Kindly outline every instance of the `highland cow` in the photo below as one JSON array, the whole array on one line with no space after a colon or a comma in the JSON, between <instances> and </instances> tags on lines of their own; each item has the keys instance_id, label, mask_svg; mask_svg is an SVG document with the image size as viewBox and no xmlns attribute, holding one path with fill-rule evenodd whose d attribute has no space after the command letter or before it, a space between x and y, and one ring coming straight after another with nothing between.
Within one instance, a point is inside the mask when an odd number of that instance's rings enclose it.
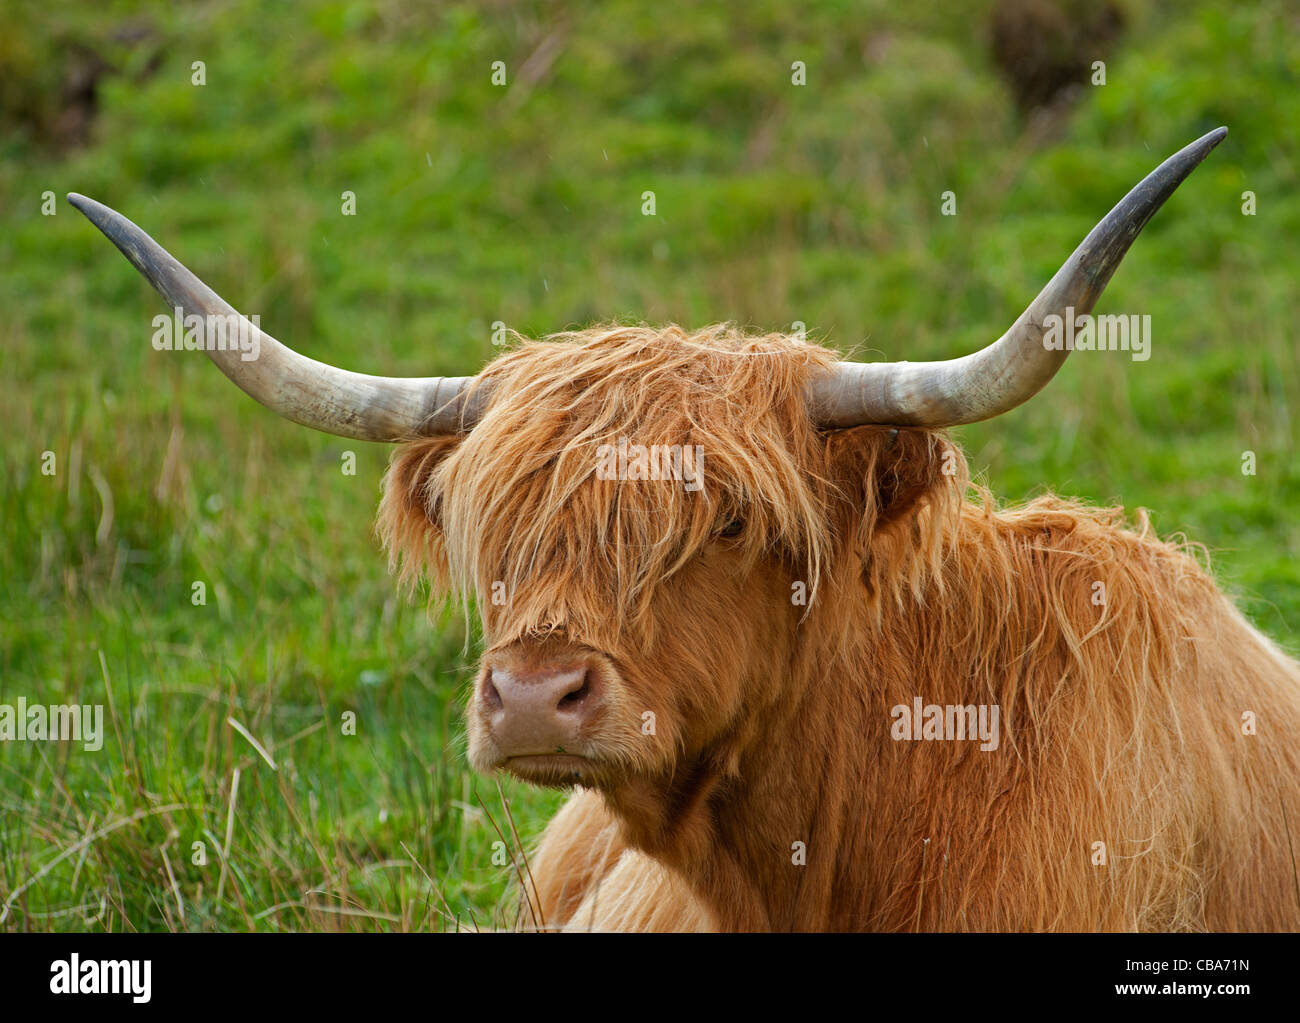
<instances>
[{"instance_id":1,"label":"highland cow","mask_svg":"<svg viewBox=\"0 0 1300 1023\"><path fill-rule=\"evenodd\" d=\"M574 790L531 858L519 925L549 929L898 930L1286 930L1300 925L1287 818L1300 814L1300 667L1245 621L1187 549L1156 538L1145 520L1048 496L1005 510L968 478L965 462L943 428L1005 413L1040 390L1070 352L1042 344L1046 317L1089 310L1139 230L1225 133L1222 128L1174 155L1142 182L1097 226L1004 337L976 354L946 363L846 364L831 350L784 336L610 325L521 344L470 380L370 378L315 363L262 334L259 360L208 352L255 399L297 422L344 436L398 442L379 510L379 532L403 578L429 577L436 592L475 598L486 644L467 713L473 767ZM231 309L128 220L77 195L71 198L174 306L210 316ZM624 443L694 449L702 486L602 470L601 450Z\"/></svg>"}]
</instances>

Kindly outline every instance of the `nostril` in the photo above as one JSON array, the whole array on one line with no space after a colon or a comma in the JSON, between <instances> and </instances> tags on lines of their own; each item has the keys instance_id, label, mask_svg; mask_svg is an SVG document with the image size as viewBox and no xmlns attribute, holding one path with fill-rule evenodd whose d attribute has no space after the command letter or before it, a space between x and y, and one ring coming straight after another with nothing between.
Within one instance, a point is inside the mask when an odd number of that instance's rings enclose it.
<instances>
[{"instance_id":1,"label":"nostril","mask_svg":"<svg viewBox=\"0 0 1300 1023\"><path fill-rule=\"evenodd\" d=\"M483 700L489 709L493 711L502 709L503 703L499 692L490 674L485 680L485 685L483 691Z\"/></svg>"},{"instance_id":2,"label":"nostril","mask_svg":"<svg viewBox=\"0 0 1300 1023\"><path fill-rule=\"evenodd\" d=\"M557 705L557 711L567 711L576 710L590 694L592 689L590 672L584 672L581 678L579 686L562 696Z\"/></svg>"}]
</instances>

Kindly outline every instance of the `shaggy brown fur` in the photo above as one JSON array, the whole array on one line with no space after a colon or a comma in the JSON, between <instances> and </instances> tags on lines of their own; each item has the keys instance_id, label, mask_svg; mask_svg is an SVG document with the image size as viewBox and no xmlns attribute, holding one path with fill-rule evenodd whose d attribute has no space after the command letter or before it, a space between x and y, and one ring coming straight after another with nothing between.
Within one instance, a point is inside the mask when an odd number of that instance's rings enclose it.
<instances>
[{"instance_id":1,"label":"shaggy brown fur","mask_svg":"<svg viewBox=\"0 0 1300 1023\"><path fill-rule=\"evenodd\" d=\"M809 374L836 355L785 337L611 326L520 346L483 371L494 387L488 411L468 436L413 441L397 450L386 483L378 527L407 579L427 572L437 592L477 595L487 653L581 650L607 679L608 704L591 729L582 786L549 827L532 863L534 910L547 928L988 930L1289 929L1300 927L1289 831L1300 831L1300 667L1252 629L1185 549L1153 537L1146 521L1049 497L1006 511L969 483L961 453L940 433L919 429L816 430L802 398ZM597 480L597 447L624 437L641 444L700 444L704 490L691 494L680 483ZM929 703L998 706L1002 744L891 740L891 707ZM483 770L496 766L476 700L470 701L470 758ZM505 582L506 603L491 603L494 582ZM654 712L654 735L643 734L644 712ZM1248 711L1259 734L1242 733ZM740 519L739 536L720 529Z\"/></svg>"}]
</instances>

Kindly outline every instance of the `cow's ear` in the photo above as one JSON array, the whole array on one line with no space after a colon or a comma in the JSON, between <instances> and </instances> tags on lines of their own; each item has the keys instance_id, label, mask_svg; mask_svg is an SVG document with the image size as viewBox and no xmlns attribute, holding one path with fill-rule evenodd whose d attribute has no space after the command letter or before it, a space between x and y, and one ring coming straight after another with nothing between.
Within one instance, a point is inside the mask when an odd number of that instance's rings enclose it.
<instances>
[{"instance_id":1,"label":"cow's ear","mask_svg":"<svg viewBox=\"0 0 1300 1023\"><path fill-rule=\"evenodd\" d=\"M958 450L942 435L924 428L865 426L828 434L829 473L843 503L841 513L848 518L846 533L867 540L916 513L925 503L952 497L965 477L965 465Z\"/></svg>"},{"instance_id":2,"label":"cow's ear","mask_svg":"<svg viewBox=\"0 0 1300 1023\"><path fill-rule=\"evenodd\" d=\"M959 469L959 454L946 438L931 431L919 428L889 430L889 437L877 460L874 483L877 507L876 529L880 529L913 513L919 505L951 490Z\"/></svg>"},{"instance_id":3,"label":"cow's ear","mask_svg":"<svg viewBox=\"0 0 1300 1023\"><path fill-rule=\"evenodd\" d=\"M401 446L394 453L385 477L376 528L389 557L390 567L398 571L404 582L412 583L420 574L428 573L436 583L446 574L439 509L433 477L441 463L462 440L458 435L417 440Z\"/></svg>"}]
</instances>

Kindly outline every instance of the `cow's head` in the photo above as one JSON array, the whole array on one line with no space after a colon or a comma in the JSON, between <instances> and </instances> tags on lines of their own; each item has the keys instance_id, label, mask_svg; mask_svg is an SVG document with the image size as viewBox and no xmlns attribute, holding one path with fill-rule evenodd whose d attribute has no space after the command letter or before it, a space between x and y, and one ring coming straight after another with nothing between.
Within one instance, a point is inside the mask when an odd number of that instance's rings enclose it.
<instances>
[{"instance_id":1,"label":"cow's head","mask_svg":"<svg viewBox=\"0 0 1300 1023\"><path fill-rule=\"evenodd\" d=\"M808 382L836 364L832 351L783 337L750 338L719 328L688 336L676 329L610 327L524 345L490 365L480 378L492 394L471 432L410 442L398 450L386 482L379 523L388 547L410 575L426 571L440 592L474 594L484 633L484 653L469 707L470 757L479 770L503 767L531 781L612 786L630 775L658 778L700 758L733 756L754 713L785 695L778 686L819 588L846 584L843 567L869 557L879 533L938 491L956 493L954 475L941 472L942 440L929 429L870 426L826 432L810 418Z\"/></svg>"},{"instance_id":2,"label":"cow's head","mask_svg":"<svg viewBox=\"0 0 1300 1023\"><path fill-rule=\"evenodd\" d=\"M749 338L719 327L690 336L674 328L604 328L521 345L472 378L393 379L354 374L306 359L258 331L260 357L246 362L238 351L208 353L250 395L294 421L343 436L401 443L386 481L379 526L392 556L409 576L427 572L437 589L475 598L486 645L469 710L470 756L478 769L505 768L533 782L613 787L648 779L688 787L695 766L727 773L758 720L799 696L781 691L817 592L855 586L854 600L870 602L869 569L883 558L894 573L909 573L899 539L931 533L942 503L958 495L965 470L937 429L997 416L1037 393L1069 354L1043 345L1045 318L1089 311L1140 229L1224 134L1220 128L1171 157L1128 194L1093 230L1005 335L973 355L940 363L845 363L827 349L780 336ZM189 314L230 316L234 311L132 223L90 199L70 197L171 303ZM834 628L811 630L826 643Z\"/></svg>"}]
</instances>

